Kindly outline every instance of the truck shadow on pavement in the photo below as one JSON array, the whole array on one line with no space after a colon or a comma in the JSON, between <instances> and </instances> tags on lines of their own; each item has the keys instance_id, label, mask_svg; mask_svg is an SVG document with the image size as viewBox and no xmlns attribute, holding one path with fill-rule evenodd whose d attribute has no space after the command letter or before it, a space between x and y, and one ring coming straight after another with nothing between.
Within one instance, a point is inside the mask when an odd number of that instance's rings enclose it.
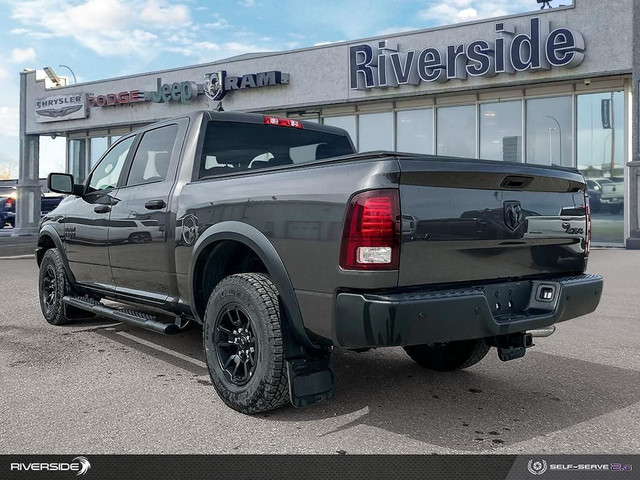
<instances>
[{"instance_id":1,"label":"truck shadow on pavement","mask_svg":"<svg viewBox=\"0 0 640 480\"><path fill-rule=\"evenodd\" d=\"M365 426L386 430L428 444L455 450L474 452L498 449L555 432L640 402L640 372L530 350L524 358L505 363L498 361L494 348L481 363L465 371L442 373L425 370L409 359L401 348L388 348L359 353L336 349L333 358L337 381L335 396L329 403L298 410L291 406L256 416L267 422L316 422L329 419L331 424L321 436L339 435L344 430ZM121 325L110 329L98 328L94 332L188 371L195 376L208 376L202 351L201 328L195 328L178 336L167 337ZM199 378L198 382L206 385L215 394L209 382ZM425 445L425 454L430 452L429 445Z\"/></svg>"},{"instance_id":2,"label":"truck shadow on pavement","mask_svg":"<svg viewBox=\"0 0 640 480\"><path fill-rule=\"evenodd\" d=\"M336 395L332 403L302 411L291 409L272 413L273 420L307 421L352 413L364 408L366 413L325 434L330 435L360 425L372 426L428 443L457 450L480 451L511 445L554 432L628 406L640 401L640 372L612 367L531 351L522 359L505 363L499 362L494 348L480 364L465 371L446 373L433 372L420 367L408 358L402 349L396 348L363 353L339 352L334 358L337 381Z\"/></svg>"}]
</instances>

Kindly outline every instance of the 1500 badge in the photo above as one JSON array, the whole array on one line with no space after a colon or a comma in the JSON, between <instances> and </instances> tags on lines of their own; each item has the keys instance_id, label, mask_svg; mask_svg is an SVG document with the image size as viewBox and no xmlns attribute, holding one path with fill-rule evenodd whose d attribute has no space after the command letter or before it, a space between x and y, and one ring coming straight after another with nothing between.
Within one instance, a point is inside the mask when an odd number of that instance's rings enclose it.
<instances>
[{"instance_id":1,"label":"1500 badge","mask_svg":"<svg viewBox=\"0 0 640 480\"><path fill-rule=\"evenodd\" d=\"M562 227L565 231L565 233L574 235L577 234L583 234L585 229L581 228L577 228L571 227L571 226L570 222L562 222Z\"/></svg>"}]
</instances>

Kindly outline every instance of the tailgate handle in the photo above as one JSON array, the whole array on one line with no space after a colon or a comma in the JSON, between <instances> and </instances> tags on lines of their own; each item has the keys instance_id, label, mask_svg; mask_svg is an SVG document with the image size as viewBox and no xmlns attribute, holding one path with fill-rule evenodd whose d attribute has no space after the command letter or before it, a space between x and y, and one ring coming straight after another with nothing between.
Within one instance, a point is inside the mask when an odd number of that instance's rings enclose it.
<instances>
[{"instance_id":1,"label":"tailgate handle","mask_svg":"<svg viewBox=\"0 0 640 480\"><path fill-rule=\"evenodd\" d=\"M524 189L532 182L534 177L526 176L519 176L511 175L504 178L500 186L503 188L516 189Z\"/></svg>"}]
</instances>

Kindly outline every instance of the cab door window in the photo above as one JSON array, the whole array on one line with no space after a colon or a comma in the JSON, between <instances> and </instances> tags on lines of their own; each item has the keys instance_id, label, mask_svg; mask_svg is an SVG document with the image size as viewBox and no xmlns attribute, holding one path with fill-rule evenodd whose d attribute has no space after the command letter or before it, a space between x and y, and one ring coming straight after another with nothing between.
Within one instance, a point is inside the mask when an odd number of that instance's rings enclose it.
<instances>
[{"instance_id":1,"label":"cab door window","mask_svg":"<svg viewBox=\"0 0 640 480\"><path fill-rule=\"evenodd\" d=\"M169 169L169 165L178 129L178 125L170 125L145 132L138 147L133 160L126 184L127 186L145 184L163 181L166 179Z\"/></svg>"},{"instance_id":2,"label":"cab door window","mask_svg":"<svg viewBox=\"0 0 640 480\"><path fill-rule=\"evenodd\" d=\"M116 187L130 149L135 137L132 136L115 145L102 159L92 173L88 188L88 193L93 191L104 190Z\"/></svg>"}]
</instances>

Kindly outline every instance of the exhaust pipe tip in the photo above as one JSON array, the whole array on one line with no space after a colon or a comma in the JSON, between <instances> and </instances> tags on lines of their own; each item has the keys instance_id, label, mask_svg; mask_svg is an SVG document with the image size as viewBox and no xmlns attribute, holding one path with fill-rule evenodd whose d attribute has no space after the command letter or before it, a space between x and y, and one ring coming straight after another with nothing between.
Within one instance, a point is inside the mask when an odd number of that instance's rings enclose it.
<instances>
[{"instance_id":1,"label":"exhaust pipe tip","mask_svg":"<svg viewBox=\"0 0 640 480\"><path fill-rule=\"evenodd\" d=\"M540 338L541 337L548 337L552 335L556 330L556 327L552 325L552 326L527 331L527 333L531 334L533 338L534 337Z\"/></svg>"}]
</instances>

